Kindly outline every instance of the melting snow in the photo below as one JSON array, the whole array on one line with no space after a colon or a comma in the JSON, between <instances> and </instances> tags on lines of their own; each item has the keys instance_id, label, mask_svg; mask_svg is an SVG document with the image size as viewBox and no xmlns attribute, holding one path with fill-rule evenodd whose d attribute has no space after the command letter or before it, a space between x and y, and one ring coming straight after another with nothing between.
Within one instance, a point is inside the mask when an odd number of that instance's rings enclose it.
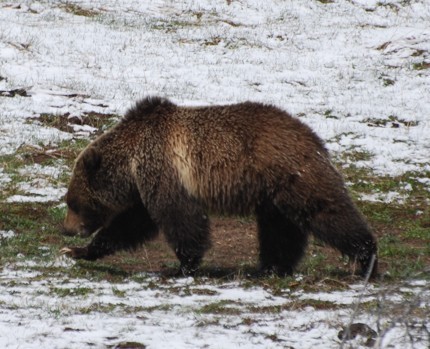
<instances>
[{"instance_id":1,"label":"melting snow","mask_svg":"<svg viewBox=\"0 0 430 349\"><path fill-rule=\"evenodd\" d=\"M243 288L241 282L220 283L214 286L210 280L200 280L196 283L193 278L168 280L144 274L139 282L131 280L120 284L79 279L64 279L61 274L41 277L37 272L9 266L4 268L1 274L0 313L0 345L5 348L18 346L28 348L54 347L59 348L79 348L89 345L96 348L104 348L123 341L133 341L144 343L149 348L199 348L203 347L214 348L284 348L289 346L304 348L338 348L340 344L337 334L342 327L349 323L354 310L319 310L311 306L296 310L283 310L282 306L293 303L300 299L312 299L329 301L336 304L353 305L363 292L362 302L377 301L378 288L374 287L365 288L361 285L353 285L350 289L331 293L315 293L291 292L286 296L276 296L261 287ZM375 328L378 323L385 332L380 347L410 348L405 326L401 323L392 324L379 317L375 308L374 313L359 313L354 320L358 322L364 322ZM401 292L423 292L425 282L418 280L408 287L402 288ZM226 310L220 313L204 309L221 304ZM279 311L263 311L262 307L279 307ZM413 348L426 348L426 344L418 342ZM430 293L426 290L427 303L423 304L428 308ZM401 296L391 295L393 299L401 300ZM363 345L358 341L355 347L359 348Z\"/></svg>"}]
</instances>

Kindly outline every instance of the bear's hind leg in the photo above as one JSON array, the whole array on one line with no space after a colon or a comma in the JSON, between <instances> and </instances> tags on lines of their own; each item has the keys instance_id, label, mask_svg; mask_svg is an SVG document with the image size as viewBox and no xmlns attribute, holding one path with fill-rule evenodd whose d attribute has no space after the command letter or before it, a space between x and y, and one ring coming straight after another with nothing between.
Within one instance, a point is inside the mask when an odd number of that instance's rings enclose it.
<instances>
[{"instance_id":1,"label":"bear's hind leg","mask_svg":"<svg viewBox=\"0 0 430 349\"><path fill-rule=\"evenodd\" d=\"M256 212L260 250L260 261L262 270L276 273L281 276L288 275L292 275L295 268L304 254L308 239L307 232L303 230L285 215L278 210L272 203L265 203L256 208Z\"/></svg>"},{"instance_id":2,"label":"bear's hind leg","mask_svg":"<svg viewBox=\"0 0 430 349\"><path fill-rule=\"evenodd\" d=\"M310 228L315 237L333 247L337 249L343 254L348 256L353 260L358 262L361 267L361 275L365 276L369 273L371 277L377 276L377 242L367 223L358 210L350 200L349 198L345 198L342 203L334 202L330 205L324 207L310 219Z\"/></svg>"}]
</instances>

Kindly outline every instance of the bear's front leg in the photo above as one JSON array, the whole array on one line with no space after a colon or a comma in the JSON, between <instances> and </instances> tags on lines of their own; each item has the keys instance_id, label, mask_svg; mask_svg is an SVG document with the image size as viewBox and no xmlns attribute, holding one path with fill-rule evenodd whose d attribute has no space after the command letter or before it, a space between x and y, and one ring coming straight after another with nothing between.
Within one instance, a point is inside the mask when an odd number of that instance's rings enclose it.
<instances>
[{"instance_id":1,"label":"bear's front leg","mask_svg":"<svg viewBox=\"0 0 430 349\"><path fill-rule=\"evenodd\" d=\"M81 259L93 261L108 255L112 254L116 251L114 239L111 238L112 229L107 229L103 228L98 231L93 239L87 246L83 247L65 247L59 251L60 253L68 256L75 259Z\"/></svg>"},{"instance_id":2,"label":"bear's front leg","mask_svg":"<svg viewBox=\"0 0 430 349\"><path fill-rule=\"evenodd\" d=\"M60 250L60 254L63 254L74 259L97 260L96 259L98 258L95 256L90 254L88 247L65 247Z\"/></svg>"},{"instance_id":3,"label":"bear's front leg","mask_svg":"<svg viewBox=\"0 0 430 349\"><path fill-rule=\"evenodd\" d=\"M179 276L193 275L198 269L206 250L210 247L209 220L206 211L200 202L189 196L185 193L178 199L171 199L175 204L162 211L159 217L160 226L164 233L169 244L175 253L180 262L180 269L177 274Z\"/></svg>"},{"instance_id":4,"label":"bear's front leg","mask_svg":"<svg viewBox=\"0 0 430 349\"><path fill-rule=\"evenodd\" d=\"M180 262L180 268L178 272L177 271L177 276L194 276L200 265L202 258L203 257L199 255L197 256L189 256L178 251L176 251L176 255Z\"/></svg>"},{"instance_id":5,"label":"bear's front leg","mask_svg":"<svg viewBox=\"0 0 430 349\"><path fill-rule=\"evenodd\" d=\"M135 249L145 242L154 238L158 233L158 228L151 218L143 205L140 203L116 216L107 227L103 227L97 231L92 241L86 247L65 247L59 252L76 259L95 260L114 253L119 250L131 250Z\"/></svg>"}]
</instances>

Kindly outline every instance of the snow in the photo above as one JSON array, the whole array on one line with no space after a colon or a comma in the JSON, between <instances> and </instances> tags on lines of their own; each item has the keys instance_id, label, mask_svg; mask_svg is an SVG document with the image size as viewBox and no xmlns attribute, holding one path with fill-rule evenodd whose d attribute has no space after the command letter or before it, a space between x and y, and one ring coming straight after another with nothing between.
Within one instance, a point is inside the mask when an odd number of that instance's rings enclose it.
<instances>
[{"instance_id":1,"label":"snow","mask_svg":"<svg viewBox=\"0 0 430 349\"><path fill-rule=\"evenodd\" d=\"M1 189L3 185L11 182L11 178L6 174L4 173L3 169L0 168L0 187Z\"/></svg>"},{"instance_id":2,"label":"snow","mask_svg":"<svg viewBox=\"0 0 430 349\"><path fill-rule=\"evenodd\" d=\"M284 348L289 346L305 348L339 348L340 342L337 336L340 329L348 323L352 315L352 310L318 310L311 306L298 310L283 310L282 306L294 303L300 298L326 300L352 305L363 292L365 301L375 301L380 290L376 287L365 288L363 284L353 286L346 290L330 294L318 293L289 292L288 296L277 296L262 287L243 288L241 282L221 282L215 285L209 279L162 279L154 275L143 274L138 282L131 280L124 283L99 282L81 279L64 279L60 273L43 277L37 272L6 266L1 273L0 314L0 345L5 348L14 347L39 348L48 346L58 348L77 348L87 345L97 348L103 348L124 341L133 341L143 343L149 348L202 348ZM380 325L385 331L382 348L410 348L405 333L406 329L400 323L393 326L374 314L363 314L357 316L356 321ZM421 279L403 288L398 293L425 293L428 302L422 305L429 306L430 293ZM220 314L205 311L205 306L222 303L225 309L233 309ZM262 307L280 307L279 311L252 311ZM417 343L414 348L427 348L425 343ZM359 340L356 348L361 348Z\"/></svg>"},{"instance_id":3,"label":"snow","mask_svg":"<svg viewBox=\"0 0 430 349\"><path fill-rule=\"evenodd\" d=\"M1 139L3 153L12 153L23 142L55 143L67 136L56 130L32 132L34 126L24 124L25 117L46 113L68 113L75 115L94 110L122 114L136 99L149 94L164 95L181 104L231 103L248 99L275 104L303 117L328 143L329 148L336 153L351 149L369 152L372 160L360 161L356 165L372 169L379 174L399 175L407 171L429 170L428 157L430 143L429 106L430 82L428 70L415 70L412 65L428 61L430 36L430 9L422 0L406 6L400 1L365 1L331 4L304 1L282 2L247 2L203 1L166 3L161 1L143 3L129 0L96 2L80 1L68 2L96 12L93 17L77 16L50 2L23 1L19 7L4 1L0 12L1 50L1 89L26 88L30 97L2 98ZM400 123L398 128L368 126L367 120L386 120L392 116L416 126ZM328 111L338 119L327 119L324 115ZM392 85L384 86L384 78L393 81Z\"/></svg>"},{"instance_id":4,"label":"snow","mask_svg":"<svg viewBox=\"0 0 430 349\"><path fill-rule=\"evenodd\" d=\"M14 232L10 230L6 231L0 230L0 244L1 246L1 241L2 239L6 239L11 238L15 236L15 233Z\"/></svg>"},{"instance_id":5,"label":"snow","mask_svg":"<svg viewBox=\"0 0 430 349\"><path fill-rule=\"evenodd\" d=\"M407 198L407 196L394 191L388 191L390 192L382 193L377 192L370 194L360 194L360 200L375 202L392 203L397 203L399 204L404 203Z\"/></svg>"},{"instance_id":6,"label":"snow","mask_svg":"<svg viewBox=\"0 0 430 349\"><path fill-rule=\"evenodd\" d=\"M26 181L17 183L17 187L19 191L26 193L26 195L13 195L7 198L5 202L37 202L58 201L66 194L66 188L62 187L52 187L50 183L51 181L55 181L64 172L65 168L61 166L53 167L55 166L42 166L38 164L34 164L30 166L25 166L18 171L19 174L26 179Z\"/></svg>"},{"instance_id":7,"label":"snow","mask_svg":"<svg viewBox=\"0 0 430 349\"><path fill-rule=\"evenodd\" d=\"M418 69L420 65L430 63L430 7L427 0L358 0L327 3L305 0L281 1L251 1L200 0L191 1L77 0L58 2L47 0L4 1L0 2L0 91L24 89L27 96L6 97L0 93L0 157L14 154L23 146L54 148L64 140L88 136L94 130L87 126L76 126L74 135L31 120L43 114L79 116L86 112L122 114L138 99L146 95L161 95L183 105L221 104L250 100L275 104L298 116L321 136L334 156L356 151L370 155L363 160L348 160L344 165L362 167L380 175L398 176L412 171L417 173L414 178L430 191L430 179L417 175L430 171L430 69ZM239 282L214 284L204 281L196 285L195 279L161 280L155 276L144 276L142 281L130 281L120 284L78 279L65 279L60 275L40 275L34 270L41 262L28 262L0 267L0 346L4 348L78 348L87 347L104 348L125 340L142 342L149 348L337 348L341 345L336 333L352 318L352 308L321 310L308 306L303 309L274 312L251 312L252 307L288 305L298 300L327 301L342 305L354 305L364 291L366 302L375 298L376 289L364 290L362 286L332 293L295 293L285 289L281 297L261 287L246 288ZM16 191L5 198L6 202L32 202L59 201L66 191L55 182L67 169L60 166L42 166L35 164L17 171L22 180L16 184ZM374 347L381 348L429 348L425 338L411 344L403 322L391 322L375 313L360 313L355 320L366 323L375 329L379 323L386 331ZM399 192L363 194L361 199L388 202L403 202L412 188L406 186ZM0 159L0 194L13 180L7 164ZM202 307L219 302L232 309L231 314L203 313ZM425 281L418 280L406 289L413 293L422 292L429 308ZM57 295L59 289L78 289L83 287L91 289L88 294ZM59 259L52 262L52 268L72 268L73 261ZM13 231L0 230L0 244L16 237ZM92 11L89 16L75 15L68 4ZM358 338L350 343L354 347L364 347ZM403 292L399 292L392 300L401 300Z\"/></svg>"}]
</instances>

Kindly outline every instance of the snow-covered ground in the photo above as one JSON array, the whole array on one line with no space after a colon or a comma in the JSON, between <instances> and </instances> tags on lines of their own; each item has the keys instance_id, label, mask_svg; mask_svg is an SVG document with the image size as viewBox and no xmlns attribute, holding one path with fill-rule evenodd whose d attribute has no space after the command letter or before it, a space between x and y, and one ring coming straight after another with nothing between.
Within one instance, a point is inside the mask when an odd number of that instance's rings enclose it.
<instances>
[{"instance_id":1,"label":"snow-covered ground","mask_svg":"<svg viewBox=\"0 0 430 349\"><path fill-rule=\"evenodd\" d=\"M137 99L148 94L168 97L181 104L213 104L252 100L275 104L299 116L313 127L328 143L329 148L337 153L353 149L371 154L371 158L357 163L381 174L401 174L407 171L429 170L430 136L430 69L419 69L430 64L430 7L427 1L373 0L335 1L328 5L315 0L273 1L160 1L113 0L93 1L0 1L0 90L25 89L30 97L0 98L0 155L13 152L23 143L53 143L67 137L64 133L26 123L27 118L43 113L79 115L86 111L95 111L121 114ZM72 5L91 11L88 16L74 15Z\"/></svg>"},{"instance_id":2,"label":"snow-covered ground","mask_svg":"<svg viewBox=\"0 0 430 349\"><path fill-rule=\"evenodd\" d=\"M0 347L7 348L108 348L122 342L135 342L144 344L149 348L220 348L339 348L342 342L338 337L339 331L351 322L367 324L382 336L376 340L374 348L427 349L429 344L422 322L410 322L407 305L403 303L406 295L410 298L417 294L422 301L418 306L424 309L430 307L430 292L424 281L416 281L394 291L381 290L373 286L351 285L346 291L309 293L284 289L282 294L278 295L263 287L246 287L246 280L231 282L218 282L214 284L213 280L175 279L163 279L153 275L143 274L138 281L131 280L124 283L96 282L82 279L64 279L60 273L46 277L21 265L3 269L0 282ZM399 314L387 321L384 311L375 306L371 312L359 312L353 317L355 305L358 301L370 304L378 302L383 308L388 301L398 305ZM367 337L358 336L354 340L346 342L345 348L366 348ZM345 307L338 309L318 309L317 302L330 302ZM70 262L59 260L51 264L57 266L71 267Z\"/></svg>"},{"instance_id":3,"label":"snow-covered ground","mask_svg":"<svg viewBox=\"0 0 430 349\"><path fill-rule=\"evenodd\" d=\"M326 4L316 0L269 1L251 0L140 1L136 0L0 1L0 156L13 154L23 146L52 147L75 136L33 121L42 114L79 116L86 112L121 114L139 98L148 95L161 95L183 105L230 103L249 100L275 104L291 112L313 127L335 155L359 152L367 155L353 164L381 175L400 175L410 171L430 190L430 181L417 174L430 171L430 7L428 0L335 0ZM4 348L81 348L90 346L104 348L124 340L144 343L149 348L336 348L341 345L336 333L352 318L353 306L338 310L318 310L311 306L293 311L253 312L251 307L278 306L304 297L325 299L331 295L286 293L276 297L263 288L244 289L240 282L196 285L189 279L172 280L154 289L150 286L161 281L155 276L147 276L140 282L131 281L124 284L97 283L86 280L65 280L60 275L44 278L25 266L0 266L0 346ZM8 202L59 200L66 190L53 184L65 169L61 167L43 167L35 165L19 169L26 181L18 184L19 194L5 198ZM389 330L375 346L383 348L408 348L413 346L406 328L370 313L358 315L357 322L364 322L376 330L377 324ZM357 303L363 284L335 295L334 302ZM219 302L241 309L219 315L202 311L203 306ZM362 196L366 200L389 201L403 199L394 192ZM0 191L12 181L6 163L0 162ZM89 288L91 293L58 295L60 288ZM413 348L428 348L428 338L416 338ZM1 231L0 249L2 240L15 237L12 231ZM409 294L426 285L413 285L404 292ZM428 310L430 297L426 291L423 305ZM370 288L365 295L377 292ZM362 344L358 339L355 348Z\"/></svg>"}]
</instances>

